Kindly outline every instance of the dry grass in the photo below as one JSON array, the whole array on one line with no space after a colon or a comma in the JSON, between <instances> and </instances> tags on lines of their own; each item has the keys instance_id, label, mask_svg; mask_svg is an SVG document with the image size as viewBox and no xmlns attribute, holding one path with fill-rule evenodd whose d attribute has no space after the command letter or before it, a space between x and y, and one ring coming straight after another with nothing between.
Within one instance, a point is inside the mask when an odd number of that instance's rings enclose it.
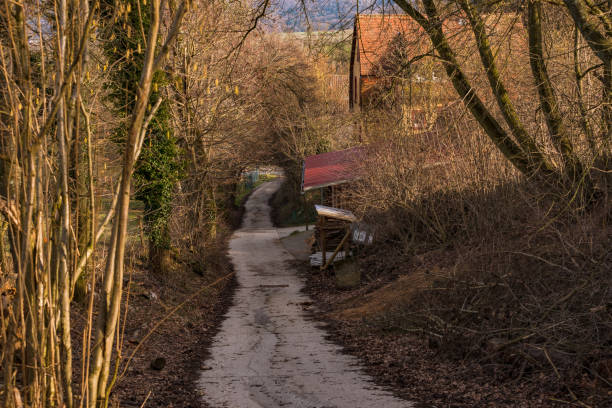
<instances>
[{"instance_id":1,"label":"dry grass","mask_svg":"<svg viewBox=\"0 0 612 408\"><path fill-rule=\"evenodd\" d=\"M424 289L428 288L430 285L425 272L421 271L414 271L409 274L401 276L398 279L364 295L360 293L345 300L340 307L338 312L332 313L330 317L342 320L357 320L361 319L374 320L383 316L399 304L403 304Z\"/></svg>"}]
</instances>

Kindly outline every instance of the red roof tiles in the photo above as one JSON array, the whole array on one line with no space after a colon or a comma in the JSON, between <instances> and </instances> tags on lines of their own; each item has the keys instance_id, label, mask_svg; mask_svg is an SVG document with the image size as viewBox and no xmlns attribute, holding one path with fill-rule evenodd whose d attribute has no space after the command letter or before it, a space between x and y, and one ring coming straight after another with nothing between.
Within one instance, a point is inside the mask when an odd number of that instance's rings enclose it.
<instances>
[{"instance_id":1,"label":"red roof tiles","mask_svg":"<svg viewBox=\"0 0 612 408\"><path fill-rule=\"evenodd\" d=\"M360 75L364 76L372 75L376 76L376 70L381 59L388 52L388 48L394 38L400 33L410 46L411 50L408 50L408 55L413 56L417 55L427 48L430 44L429 39L422 29L413 19L406 15L373 15L361 14L356 17L356 27L358 38L358 45L360 65Z\"/></svg>"},{"instance_id":2,"label":"red roof tiles","mask_svg":"<svg viewBox=\"0 0 612 408\"><path fill-rule=\"evenodd\" d=\"M399 14L360 14L356 16L355 27L357 35L361 76L378 76L377 72L382 58L390 52L389 46L393 43L393 39L399 35L403 36L403 42L406 46L402 53L408 58L412 58L433 53L432 45L429 37L421 26L413 19L407 15ZM459 46L472 36L466 25L466 19L456 18L443 20L443 28L451 42Z\"/></svg>"}]
</instances>

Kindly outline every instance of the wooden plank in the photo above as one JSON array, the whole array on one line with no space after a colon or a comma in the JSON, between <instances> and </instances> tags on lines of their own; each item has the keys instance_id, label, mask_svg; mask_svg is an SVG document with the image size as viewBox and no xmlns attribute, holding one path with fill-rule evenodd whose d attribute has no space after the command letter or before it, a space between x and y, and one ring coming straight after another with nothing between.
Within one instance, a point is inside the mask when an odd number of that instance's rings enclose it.
<instances>
[{"instance_id":1,"label":"wooden plank","mask_svg":"<svg viewBox=\"0 0 612 408\"><path fill-rule=\"evenodd\" d=\"M323 265L322 260L322 254L321 252L317 252L310 255L310 265L314 267ZM344 251L340 251L337 255L333 262L338 262L345 259L347 255L348 254ZM332 252L328 251L326 256L330 257L332 254Z\"/></svg>"},{"instance_id":2,"label":"wooden plank","mask_svg":"<svg viewBox=\"0 0 612 408\"><path fill-rule=\"evenodd\" d=\"M321 205L315 205L315 209L320 217L321 216L337 219L356 223L357 219L353 213L347 210Z\"/></svg>"}]
</instances>

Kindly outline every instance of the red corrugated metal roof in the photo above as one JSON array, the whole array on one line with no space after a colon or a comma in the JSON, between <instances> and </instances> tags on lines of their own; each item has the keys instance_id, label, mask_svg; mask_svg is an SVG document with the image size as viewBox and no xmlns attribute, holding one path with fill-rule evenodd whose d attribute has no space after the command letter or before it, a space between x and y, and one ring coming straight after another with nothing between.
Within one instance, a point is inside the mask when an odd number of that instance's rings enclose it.
<instances>
[{"instance_id":1,"label":"red corrugated metal roof","mask_svg":"<svg viewBox=\"0 0 612 408\"><path fill-rule=\"evenodd\" d=\"M302 191L344 183L359 178L359 164L365 152L365 147L360 146L354 148L338 151L325 153L306 157L304 161L304 166Z\"/></svg>"}]
</instances>

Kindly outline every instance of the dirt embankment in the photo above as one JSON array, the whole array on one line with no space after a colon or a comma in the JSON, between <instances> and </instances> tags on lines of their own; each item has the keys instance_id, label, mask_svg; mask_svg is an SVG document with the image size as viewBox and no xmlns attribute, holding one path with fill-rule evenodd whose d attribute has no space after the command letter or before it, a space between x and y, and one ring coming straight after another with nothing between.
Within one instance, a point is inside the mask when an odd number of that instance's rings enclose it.
<instances>
[{"instance_id":1,"label":"dirt embankment","mask_svg":"<svg viewBox=\"0 0 612 408\"><path fill-rule=\"evenodd\" d=\"M229 229L205 258L192 253L183 254L178 250L174 251L167 271L162 274L152 272L148 265L147 252L137 238L133 240L126 257L127 268L120 331L121 356L117 379L110 398L112 403L122 407L162 407L206 407L196 385L201 369L201 363L207 358L209 346L233 300L233 295L236 284L231 263L227 255L227 243L232 230L239 228L244 210L242 206L229 208L226 221ZM74 356L81 356L82 342L81 334L86 312L81 304L73 309ZM75 365L75 381L80 383L81 361L77 358Z\"/></svg>"},{"instance_id":2,"label":"dirt embankment","mask_svg":"<svg viewBox=\"0 0 612 408\"><path fill-rule=\"evenodd\" d=\"M313 314L327 323L333 340L342 345L347 353L359 357L367 367L367 371L380 384L391 387L398 395L416 400L424 407L564 407L569 406L612 407L612 394L602 383L586 376L578 383L563 383L547 370L536 371L515 360L504 361L473 357L449 357L448 344L440 344L432 334L421 328L412 330L398 323L398 309L402 309L403 318L411 312L406 307L415 296L421 296L425 287L431 288L431 272L446 266L441 262L437 265L418 259L393 265L394 255L381 250L361 257L362 285L350 290L337 289L333 272L321 272L303 264L295 265L301 269L307 283L306 291L314 300ZM572 402L572 392L581 400ZM450 255L437 253L435 259Z\"/></svg>"},{"instance_id":3,"label":"dirt embankment","mask_svg":"<svg viewBox=\"0 0 612 408\"><path fill-rule=\"evenodd\" d=\"M209 266L203 275L195 273L189 265L179 262L174 262L171 270L162 276L151 272L147 267L146 256L136 248L131 248L128 260L131 272L126 276L123 314L120 329L121 358L116 384L111 395L111 403L123 407L139 407L143 405L147 407L204 407L195 385L202 360L206 357L207 349L218 328L223 315L231 303L235 283L229 262L223 253L217 263ZM84 320L84 312L75 308L73 333L81 333L80 327ZM73 340L75 355L80 355L82 340L80 335ZM75 380L80 382L81 361L76 366Z\"/></svg>"},{"instance_id":4,"label":"dirt embankment","mask_svg":"<svg viewBox=\"0 0 612 408\"><path fill-rule=\"evenodd\" d=\"M304 274L312 274L308 279L307 291L318 306L315 312L316 317L327 322L333 340L344 346L344 351L361 359L365 364L367 373L373 376L378 383L391 387L398 395L418 401L421 407L469 407L482 406L511 407L537 407L538 398L515 384L497 381L483 368L446 361L437 355L420 336L403 332L385 325L383 320L369 319L364 316L373 316L382 311L401 289L403 282L398 282L398 289L393 283L375 282L370 287L346 291L336 291L334 277L312 271L309 267L303 266Z\"/></svg>"},{"instance_id":5,"label":"dirt embankment","mask_svg":"<svg viewBox=\"0 0 612 408\"><path fill-rule=\"evenodd\" d=\"M148 397L146 407L199 407L204 406L194 384L211 341L215 334L225 312L231 303L234 281L228 263L210 268L204 276L197 275L187 267L179 267L168 276L163 278L152 275L145 269L141 269L133 275L124 341L124 356L130 356L143 338L160 320L165 318L175 307L191 297L199 290L218 280L222 281L196 295L159 326L143 343L131 362L124 378L119 382L115 393L122 406L139 406Z\"/></svg>"}]
</instances>

